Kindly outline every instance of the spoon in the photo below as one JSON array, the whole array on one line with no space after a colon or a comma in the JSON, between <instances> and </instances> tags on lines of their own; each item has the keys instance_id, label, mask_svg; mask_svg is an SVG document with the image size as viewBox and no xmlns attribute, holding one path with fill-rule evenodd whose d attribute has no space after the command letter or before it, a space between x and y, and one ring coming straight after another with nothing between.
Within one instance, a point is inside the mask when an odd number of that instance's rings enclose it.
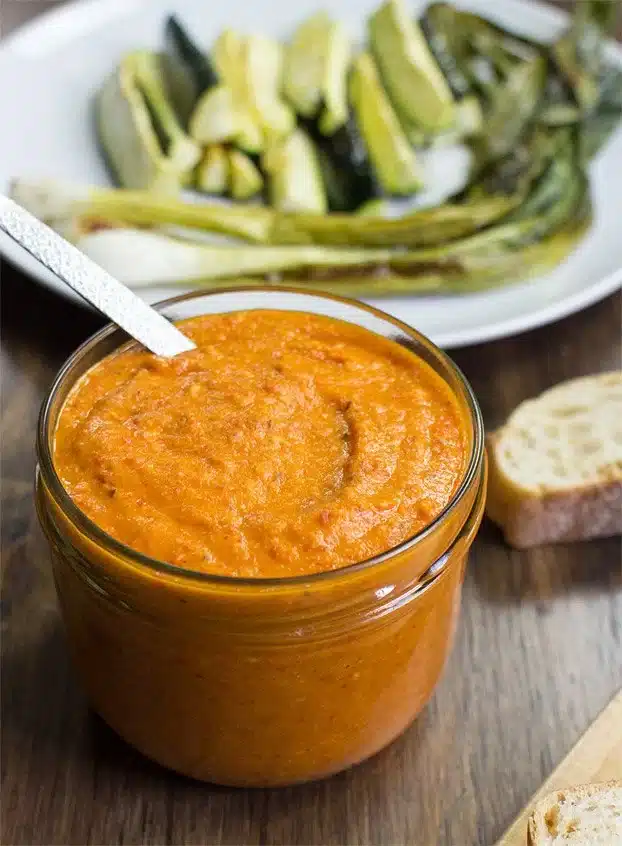
<instances>
[{"instance_id":1,"label":"spoon","mask_svg":"<svg viewBox=\"0 0 622 846\"><path fill-rule=\"evenodd\" d=\"M0 195L0 229L10 237L46 268L52 272L107 317L153 353L159 356L172 357L195 348L195 344L164 317L138 297L124 285L84 255L79 250L8 197Z\"/></svg>"}]
</instances>

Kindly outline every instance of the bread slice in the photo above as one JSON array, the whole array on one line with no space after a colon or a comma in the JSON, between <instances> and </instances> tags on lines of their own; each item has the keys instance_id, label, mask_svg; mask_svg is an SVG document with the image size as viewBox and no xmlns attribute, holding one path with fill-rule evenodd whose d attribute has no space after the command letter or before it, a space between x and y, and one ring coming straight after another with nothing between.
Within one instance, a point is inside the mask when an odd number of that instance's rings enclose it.
<instances>
[{"instance_id":1,"label":"bread slice","mask_svg":"<svg viewBox=\"0 0 622 846\"><path fill-rule=\"evenodd\" d=\"M528 824L528 842L530 846L622 846L622 781L613 781L608 783L587 785L553 792L540 801L536 806Z\"/></svg>"},{"instance_id":2,"label":"bread slice","mask_svg":"<svg viewBox=\"0 0 622 846\"><path fill-rule=\"evenodd\" d=\"M565 382L537 397L520 405L501 428L488 437L489 483L486 511L489 517L502 528L506 541L513 546L521 548L550 543L616 535L622 533L622 370Z\"/></svg>"}]
</instances>

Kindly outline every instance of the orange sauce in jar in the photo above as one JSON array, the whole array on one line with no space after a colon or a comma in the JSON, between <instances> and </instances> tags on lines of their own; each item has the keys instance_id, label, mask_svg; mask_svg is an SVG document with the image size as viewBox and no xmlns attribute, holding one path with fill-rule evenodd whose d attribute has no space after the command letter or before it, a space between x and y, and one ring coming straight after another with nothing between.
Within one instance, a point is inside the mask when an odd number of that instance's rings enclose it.
<instances>
[{"instance_id":1,"label":"orange sauce in jar","mask_svg":"<svg viewBox=\"0 0 622 846\"><path fill-rule=\"evenodd\" d=\"M417 354L360 326L316 314L271 310L255 310L195 317L180 324L198 349L168 361L133 347L102 359L76 382L60 410L50 440L54 468L80 519L58 500L43 475L38 488L39 511L53 550L56 579L72 651L95 708L122 735L153 759L189 775L226 784L275 785L319 777L364 759L400 733L427 701L442 669L455 625L465 556L480 520L485 482L482 465L458 506L447 509L464 479L473 445L472 423L449 385Z\"/></svg>"},{"instance_id":2,"label":"orange sauce in jar","mask_svg":"<svg viewBox=\"0 0 622 846\"><path fill-rule=\"evenodd\" d=\"M319 315L260 310L194 318L180 326L198 345L194 352L167 361L140 350L112 356L93 368L74 389L59 419L53 458L64 485L80 509L113 537L156 559L199 571L239 577L286 577L334 569L363 560L394 547L431 522L449 502L463 474L468 455L467 435L461 411L446 385L427 364L402 347L363 328Z\"/></svg>"}]
</instances>

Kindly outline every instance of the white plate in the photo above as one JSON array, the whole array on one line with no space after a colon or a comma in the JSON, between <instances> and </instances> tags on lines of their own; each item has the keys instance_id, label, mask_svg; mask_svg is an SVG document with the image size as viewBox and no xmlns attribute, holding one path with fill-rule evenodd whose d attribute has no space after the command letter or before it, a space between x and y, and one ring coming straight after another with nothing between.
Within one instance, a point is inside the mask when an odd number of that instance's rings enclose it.
<instances>
[{"instance_id":1,"label":"white plate","mask_svg":"<svg viewBox=\"0 0 622 846\"><path fill-rule=\"evenodd\" d=\"M107 176L95 146L90 118L91 96L123 53L139 46L156 46L160 41L165 13L176 10L199 41L209 44L225 26L285 36L304 17L324 4L319 0L233 0L227 3L207 3L203 0L79 0L44 15L3 41L0 47L0 113L5 131L0 136L0 184L4 189L13 177L50 177L84 183L106 183ZM595 207L595 222L588 236L564 264L547 276L494 291L469 295L387 298L373 303L415 326L446 348L479 342L514 334L552 321L587 307L622 286L622 127L617 132L593 164L591 182ZM564 26L565 16L555 9L522 0L463 0L463 4L529 35L545 38L555 35ZM330 0L330 11L356 34L362 33L363 21L380 0ZM40 282L66 295L75 296L53 276L39 270L18 246L2 241L2 252ZM142 289L150 302L181 292L179 287ZM622 65L622 47L609 44L608 58Z\"/></svg>"}]
</instances>

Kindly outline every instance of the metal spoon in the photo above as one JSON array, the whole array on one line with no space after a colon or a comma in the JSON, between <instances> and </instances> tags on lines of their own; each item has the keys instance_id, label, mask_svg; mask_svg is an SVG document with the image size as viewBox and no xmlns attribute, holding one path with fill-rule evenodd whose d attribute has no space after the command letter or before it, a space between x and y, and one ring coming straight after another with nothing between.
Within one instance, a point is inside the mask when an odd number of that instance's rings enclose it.
<instances>
[{"instance_id":1,"label":"metal spoon","mask_svg":"<svg viewBox=\"0 0 622 846\"><path fill-rule=\"evenodd\" d=\"M137 296L124 285L84 255L75 247L12 200L0 194L0 229L9 236L45 267L51 271L97 309L157 356L172 357L195 348L195 344L166 319Z\"/></svg>"}]
</instances>

